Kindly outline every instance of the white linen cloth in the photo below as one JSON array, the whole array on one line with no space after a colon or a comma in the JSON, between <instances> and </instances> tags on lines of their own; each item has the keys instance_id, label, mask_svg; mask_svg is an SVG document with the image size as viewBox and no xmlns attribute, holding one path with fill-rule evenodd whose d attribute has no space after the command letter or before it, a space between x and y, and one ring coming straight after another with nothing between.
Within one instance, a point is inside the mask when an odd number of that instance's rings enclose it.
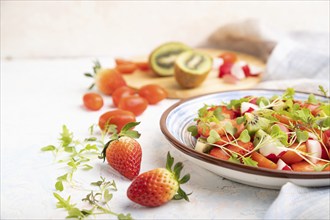
<instances>
[{"instance_id":1,"label":"white linen cloth","mask_svg":"<svg viewBox=\"0 0 330 220\"><path fill-rule=\"evenodd\" d=\"M257 85L258 88L279 89L293 88L297 91L313 93L320 93L318 86L320 85L329 91L330 83L330 59L329 54L330 46L329 33L312 33L306 32L284 33L275 30L256 20L247 20L245 21L229 24L221 27L213 33L209 39L208 45L222 49L234 50L251 54L257 56L267 62L266 70L261 83ZM266 219L330 219L330 187L314 188L301 187L288 182L281 189L278 196L267 211L264 217Z\"/></svg>"},{"instance_id":2,"label":"white linen cloth","mask_svg":"<svg viewBox=\"0 0 330 220\"><path fill-rule=\"evenodd\" d=\"M289 182L282 186L281 190L278 196L272 204L266 213L264 219L320 219L329 219L330 207L330 187L311 188L301 187L296 185Z\"/></svg>"}]
</instances>

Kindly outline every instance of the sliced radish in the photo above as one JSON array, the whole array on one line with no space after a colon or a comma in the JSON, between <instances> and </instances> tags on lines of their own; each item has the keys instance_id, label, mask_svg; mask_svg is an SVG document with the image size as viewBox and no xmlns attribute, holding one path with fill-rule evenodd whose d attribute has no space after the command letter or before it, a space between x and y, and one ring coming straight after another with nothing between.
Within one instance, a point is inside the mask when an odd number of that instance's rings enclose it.
<instances>
[{"instance_id":1,"label":"sliced radish","mask_svg":"<svg viewBox=\"0 0 330 220\"><path fill-rule=\"evenodd\" d=\"M267 144L267 145L260 148L260 153L270 160L271 160L276 163L279 159L287 150L287 148L282 145L278 140L278 142L276 141L277 142Z\"/></svg>"},{"instance_id":2,"label":"sliced radish","mask_svg":"<svg viewBox=\"0 0 330 220\"><path fill-rule=\"evenodd\" d=\"M291 167L284 162L283 160L279 159L277 162L277 169L280 170L287 170L292 171Z\"/></svg>"},{"instance_id":3,"label":"sliced radish","mask_svg":"<svg viewBox=\"0 0 330 220\"><path fill-rule=\"evenodd\" d=\"M318 140L317 136L313 133L309 132L308 133L309 139L316 140Z\"/></svg>"},{"instance_id":4,"label":"sliced radish","mask_svg":"<svg viewBox=\"0 0 330 220\"><path fill-rule=\"evenodd\" d=\"M320 142L316 140L312 140L310 139L306 141L307 151L312 157L308 157L313 163L317 163L319 160L320 159L317 159L322 157L322 148Z\"/></svg>"},{"instance_id":5,"label":"sliced radish","mask_svg":"<svg viewBox=\"0 0 330 220\"><path fill-rule=\"evenodd\" d=\"M262 73L262 68L252 65L249 65L250 75L251 76L256 76Z\"/></svg>"},{"instance_id":6,"label":"sliced radish","mask_svg":"<svg viewBox=\"0 0 330 220\"><path fill-rule=\"evenodd\" d=\"M247 65L242 66L242 70L243 70L246 77L252 76L251 75L251 74L250 70L249 65L245 64Z\"/></svg>"},{"instance_id":7,"label":"sliced radish","mask_svg":"<svg viewBox=\"0 0 330 220\"><path fill-rule=\"evenodd\" d=\"M327 130L323 132L323 142L327 147L328 148L330 149L330 130Z\"/></svg>"},{"instance_id":8,"label":"sliced radish","mask_svg":"<svg viewBox=\"0 0 330 220\"><path fill-rule=\"evenodd\" d=\"M217 69L216 70L220 68L220 67L224 62L222 58L215 57L214 59L213 57L213 69Z\"/></svg>"},{"instance_id":9,"label":"sliced radish","mask_svg":"<svg viewBox=\"0 0 330 220\"><path fill-rule=\"evenodd\" d=\"M225 75L229 75L231 74L231 70L233 65L232 63L223 63L219 68L219 72L218 77L221 78L225 76Z\"/></svg>"},{"instance_id":10,"label":"sliced radish","mask_svg":"<svg viewBox=\"0 0 330 220\"><path fill-rule=\"evenodd\" d=\"M252 112L256 110L259 110L259 107L255 104L248 102L242 102L241 105L240 109L241 113L241 115L242 115L247 112Z\"/></svg>"},{"instance_id":11,"label":"sliced radish","mask_svg":"<svg viewBox=\"0 0 330 220\"><path fill-rule=\"evenodd\" d=\"M246 78L245 74L242 68L245 64L245 62L239 61L241 62L237 62L232 66L231 70L231 74L240 80Z\"/></svg>"}]
</instances>

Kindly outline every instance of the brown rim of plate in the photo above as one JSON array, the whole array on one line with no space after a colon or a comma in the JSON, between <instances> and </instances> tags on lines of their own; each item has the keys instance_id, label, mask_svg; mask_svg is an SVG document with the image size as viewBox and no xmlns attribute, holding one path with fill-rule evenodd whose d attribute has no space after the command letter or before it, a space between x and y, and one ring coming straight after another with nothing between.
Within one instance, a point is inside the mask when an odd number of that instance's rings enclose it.
<instances>
[{"instance_id":1,"label":"brown rim of plate","mask_svg":"<svg viewBox=\"0 0 330 220\"><path fill-rule=\"evenodd\" d=\"M168 140L175 148L189 156L211 164L226 168L231 169L242 172L272 177L278 177L292 179L321 179L330 178L330 171L312 172L305 172L289 171L275 170L264 168L259 168L231 162L219 159L211 156L207 154L201 153L193 149L188 147L175 138L169 131L166 126L166 121L168 116L172 110L179 106L183 103L187 102L193 99L214 94L231 92L240 91L246 91L257 90L264 91L285 92L285 90L267 89L242 89L240 90L231 90L219 92L210 93L196 96L184 99L181 100L169 107L162 115L160 121L160 127L162 132ZM306 94L308 95L312 93L296 91L296 93ZM321 95L315 94L314 95L325 98L329 98Z\"/></svg>"}]
</instances>

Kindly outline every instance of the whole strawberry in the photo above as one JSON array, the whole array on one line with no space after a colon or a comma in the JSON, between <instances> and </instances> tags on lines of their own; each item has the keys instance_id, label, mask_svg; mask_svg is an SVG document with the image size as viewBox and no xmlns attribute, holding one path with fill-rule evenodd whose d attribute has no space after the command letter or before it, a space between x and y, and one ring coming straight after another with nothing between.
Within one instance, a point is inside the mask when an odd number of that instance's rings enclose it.
<instances>
[{"instance_id":1,"label":"whole strawberry","mask_svg":"<svg viewBox=\"0 0 330 220\"><path fill-rule=\"evenodd\" d=\"M183 165L181 162L177 163L172 170L172 166L174 162L174 158L168 152L167 159L166 168L159 168L143 173L134 179L127 191L128 198L134 202L144 206L150 207L154 207L159 206L173 199L177 200L182 199L189 201L188 196L181 188L180 185L185 183L190 180L190 175L186 174L181 180L180 175Z\"/></svg>"},{"instance_id":2,"label":"whole strawberry","mask_svg":"<svg viewBox=\"0 0 330 220\"><path fill-rule=\"evenodd\" d=\"M113 135L111 140L106 144L103 150L101 158L106 159L109 165L116 170L121 174L127 178L131 180L138 176L140 169L142 154L141 145L133 138L137 138L141 135L136 131L131 130L131 128L139 124L139 122L131 122L124 126L121 131L117 136L117 134Z\"/></svg>"}]
</instances>

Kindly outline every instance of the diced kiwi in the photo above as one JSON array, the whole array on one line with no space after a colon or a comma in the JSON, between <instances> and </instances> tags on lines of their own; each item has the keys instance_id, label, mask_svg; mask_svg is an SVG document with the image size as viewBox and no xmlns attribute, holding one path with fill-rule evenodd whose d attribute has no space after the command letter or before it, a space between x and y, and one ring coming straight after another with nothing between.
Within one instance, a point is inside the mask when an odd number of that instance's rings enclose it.
<instances>
[{"instance_id":1,"label":"diced kiwi","mask_svg":"<svg viewBox=\"0 0 330 220\"><path fill-rule=\"evenodd\" d=\"M256 131L254 138L254 143L253 141L254 146L257 146L261 140L266 141L270 138L271 138L266 132L260 129Z\"/></svg>"},{"instance_id":2,"label":"diced kiwi","mask_svg":"<svg viewBox=\"0 0 330 220\"><path fill-rule=\"evenodd\" d=\"M149 64L154 73L155 73L160 76L173 76L174 74L174 63L178 55L185 51L190 50L192 49L188 46L182 43L178 42L170 42L161 45L152 51L149 57Z\"/></svg>"},{"instance_id":3,"label":"diced kiwi","mask_svg":"<svg viewBox=\"0 0 330 220\"><path fill-rule=\"evenodd\" d=\"M270 121L267 119L259 116L255 114L249 113L245 113L244 116L246 120L246 127L249 133L249 134L253 134L260 129L265 130L270 126Z\"/></svg>"},{"instance_id":4,"label":"diced kiwi","mask_svg":"<svg viewBox=\"0 0 330 220\"><path fill-rule=\"evenodd\" d=\"M277 111L281 111L288 107L286 103L282 101L279 101L277 105L273 106L273 110L279 112Z\"/></svg>"},{"instance_id":5,"label":"diced kiwi","mask_svg":"<svg viewBox=\"0 0 330 220\"><path fill-rule=\"evenodd\" d=\"M189 50L191 51L186 51L180 54L177 58L175 62L175 78L178 83L184 88L193 88L199 86L206 78L212 68L212 59L210 56L200 52Z\"/></svg>"}]
</instances>

